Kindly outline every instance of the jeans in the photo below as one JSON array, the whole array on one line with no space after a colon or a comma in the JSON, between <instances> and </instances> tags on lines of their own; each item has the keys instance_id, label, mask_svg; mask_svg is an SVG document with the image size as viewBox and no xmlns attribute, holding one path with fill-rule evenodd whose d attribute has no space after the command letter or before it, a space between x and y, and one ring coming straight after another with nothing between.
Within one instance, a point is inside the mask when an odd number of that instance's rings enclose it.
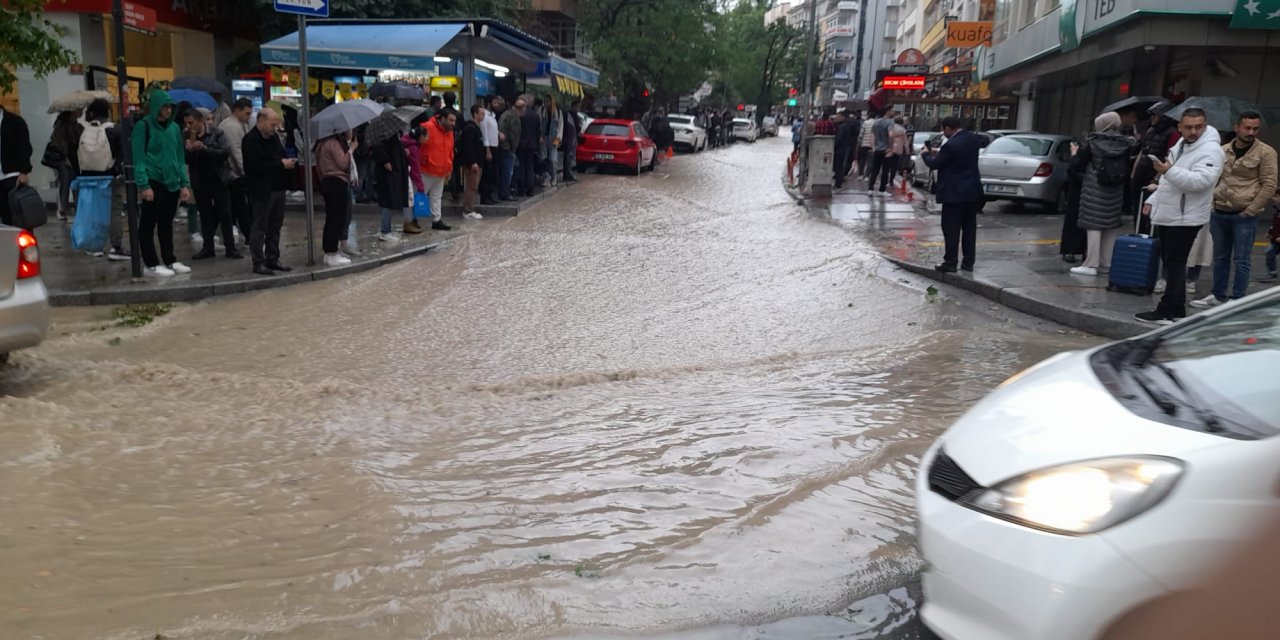
<instances>
[{"instance_id":1,"label":"jeans","mask_svg":"<svg viewBox=\"0 0 1280 640\"><path fill-rule=\"evenodd\" d=\"M1187 264L1192 246L1199 231L1200 227L1170 226L1156 225L1156 236L1160 239L1159 248L1162 260L1167 271L1166 289L1155 311L1167 318L1178 319L1186 317L1186 286Z\"/></svg>"},{"instance_id":2,"label":"jeans","mask_svg":"<svg viewBox=\"0 0 1280 640\"><path fill-rule=\"evenodd\" d=\"M509 150L499 149L495 156L495 163L499 168L498 194L500 198L505 199L512 197L512 180L514 175L515 165L515 153Z\"/></svg>"},{"instance_id":3,"label":"jeans","mask_svg":"<svg viewBox=\"0 0 1280 640\"><path fill-rule=\"evenodd\" d=\"M250 241L250 245L254 266L278 264L280 257L280 237L284 219L286 196L284 191L272 191L252 196L251 203L254 217Z\"/></svg>"},{"instance_id":4,"label":"jeans","mask_svg":"<svg viewBox=\"0 0 1280 640\"><path fill-rule=\"evenodd\" d=\"M65 163L57 169L58 199L58 213L64 215L69 215L73 213L70 198L70 186L76 175L74 169L69 165Z\"/></svg>"},{"instance_id":5,"label":"jeans","mask_svg":"<svg viewBox=\"0 0 1280 640\"><path fill-rule=\"evenodd\" d=\"M1110 269L1116 238L1122 234L1122 228L1111 228L1113 229L1097 230L1092 229L1086 230L1087 244L1086 257L1081 266L1088 267Z\"/></svg>"},{"instance_id":6,"label":"jeans","mask_svg":"<svg viewBox=\"0 0 1280 640\"><path fill-rule=\"evenodd\" d=\"M887 186L892 176L893 170L892 161L893 157L886 157L887 150L878 150L874 152L867 184L869 190L874 190L878 175L880 178L880 191L887 191Z\"/></svg>"},{"instance_id":7,"label":"jeans","mask_svg":"<svg viewBox=\"0 0 1280 640\"><path fill-rule=\"evenodd\" d=\"M576 152L578 144L576 138L569 138L563 141L561 150L562 154L562 159L563 177L567 180L574 179L573 171L576 165Z\"/></svg>"},{"instance_id":8,"label":"jeans","mask_svg":"<svg viewBox=\"0 0 1280 640\"><path fill-rule=\"evenodd\" d=\"M322 246L325 254L334 254L338 252L340 242L348 227L349 210L351 206L351 197L349 181L338 177L325 177L320 185L324 201L325 211L324 225L322 235Z\"/></svg>"},{"instance_id":9,"label":"jeans","mask_svg":"<svg viewBox=\"0 0 1280 640\"><path fill-rule=\"evenodd\" d=\"M1277 271L1277 257L1280 252L1280 243L1272 242L1269 246L1265 253L1266 267L1269 273L1274 275Z\"/></svg>"},{"instance_id":10,"label":"jeans","mask_svg":"<svg viewBox=\"0 0 1280 640\"><path fill-rule=\"evenodd\" d=\"M966 269L972 269L976 255L976 224L978 207L976 202L963 202L959 203L942 203L941 222L945 240L945 250L943 264L950 267L956 267L961 247L963 251L963 261L959 263Z\"/></svg>"},{"instance_id":11,"label":"jeans","mask_svg":"<svg viewBox=\"0 0 1280 640\"><path fill-rule=\"evenodd\" d=\"M1234 269L1234 285L1230 297L1236 299L1245 297L1250 275L1252 247L1256 236L1257 222L1255 217L1243 215L1237 212L1216 211L1211 215L1210 230L1214 241L1213 296L1220 301L1228 300L1227 289Z\"/></svg>"},{"instance_id":12,"label":"jeans","mask_svg":"<svg viewBox=\"0 0 1280 640\"><path fill-rule=\"evenodd\" d=\"M235 251L235 239L233 231L229 204L229 192L227 186L216 180L201 181L209 186L203 185L194 192L199 209L203 248L212 252L216 233L221 229L225 251Z\"/></svg>"},{"instance_id":13,"label":"jeans","mask_svg":"<svg viewBox=\"0 0 1280 640\"><path fill-rule=\"evenodd\" d=\"M536 169L538 161L538 152L536 148L527 148L518 150L518 157L519 165L517 173L516 191L518 196L532 196L536 187Z\"/></svg>"},{"instance_id":14,"label":"jeans","mask_svg":"<svg viewBox=\"0 0 1280 640\"><path fill-rule=\"evenodd\" d=\"M483 199L491 199L496 195L498 179L498 147L486 147L491 157L481 164L482 170L478 192Z\"/></svg>"},{"instance_id":15,"label":"jeans","mask_svg":"<svg viewBox=\"0 0 1280 640\"><path fill-rule=\"evenodd\" d=\"M142 201L139 223L139 243L143 262L149 268L163 264L167 266L177 262L174 252L173 225L179 203L179 191L168 191L158 183L153 183L149 186L155 194L151 202ZM156 253L156 241L158 235L160 254Z\"/></svg>"}]
</instances>

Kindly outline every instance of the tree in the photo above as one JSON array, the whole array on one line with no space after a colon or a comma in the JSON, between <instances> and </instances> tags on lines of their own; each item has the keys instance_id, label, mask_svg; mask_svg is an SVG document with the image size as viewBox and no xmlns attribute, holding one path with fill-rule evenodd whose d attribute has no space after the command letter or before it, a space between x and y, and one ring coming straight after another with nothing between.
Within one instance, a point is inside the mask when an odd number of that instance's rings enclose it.
<instances>
[{"instance_id":1,"label":"tree","mask_svg":"<svg viewBox=\"0 0 1280 640\"><path fill-rule=\"evenodd\" d=\"M803 30L792 27L779 20L765 26L764 16L774 3L767 0L741 0L721 16L720 27L716 29L720 91L731 104L743 102L756 104L758 121L786 97L788 88L795 85L803 69L805 39Z\"/></svg>"},{"instance_id":2,"label":"tree","mask_svg":"<svg viewBox=\"0 0 1280 640\"><path fill-rule=\"evenodd\" d=\"M623 102L622 113L638 116L648 109L649 103L670 104L681 95L692 92L705 80L712 65L712 41L717 14L715 0L597 0L579 3L579 25L591 46L595 63L602 72L603 86L613 89Z\"/></svg>"},{"instance_id":3,"label":"tree","mask_svg":"<svg viewBox=\"0 0 1280 640\"><path fill-rule=\"evenodd\" d=\"M21 68L29 69L40 79L59 69L65 69L77 61L76 54L60 42L60 38L66 35L66 29L42 17L43 0L6 0L0 3L0 92L8 91L17 81L14 69Z\"/></svg>"}]
</instances>

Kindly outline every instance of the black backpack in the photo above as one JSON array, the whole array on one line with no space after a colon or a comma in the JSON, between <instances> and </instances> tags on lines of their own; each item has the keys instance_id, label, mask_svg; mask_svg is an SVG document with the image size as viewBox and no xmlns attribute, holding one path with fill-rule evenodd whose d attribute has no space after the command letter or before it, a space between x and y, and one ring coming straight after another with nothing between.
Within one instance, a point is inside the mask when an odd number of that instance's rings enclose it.
<instances>
[{"instance_id":1,"label":"black backpack","mask_svg":"<svg viewBox=\"0 0 1280 640\"><path fill-rule=\"evenodd\" d=\"M1110 186L1123 185L1129 177L1130 162L1127 156L1123 155L1103 156L1098 158L1095 168L1096 177L1101 185Z\"/></svg>"}]
</instances>

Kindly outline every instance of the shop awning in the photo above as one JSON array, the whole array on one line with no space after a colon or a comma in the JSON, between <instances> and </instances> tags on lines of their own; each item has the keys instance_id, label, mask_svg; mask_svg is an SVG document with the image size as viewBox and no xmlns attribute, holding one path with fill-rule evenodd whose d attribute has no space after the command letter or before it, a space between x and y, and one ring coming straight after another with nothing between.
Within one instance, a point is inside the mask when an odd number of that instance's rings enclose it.
<instances>
[{"instance_id":1,"label":"shop awning","mask_svg":"<svg viewBox=\"0 0 1280 640\"><path fill-rule=\"evenodd\" d=\"M549 58L549 66L548 71L553 74L586 86L594 88L599 86L599 71L553 54Z\"/></svg>"},{"instance_id":2,"label":"shop awning","mask_svg":"<svg viewBox=\"0 0 1280 640\"><path fill-rule=\"evenodd\" d=\"M555 80L555 86L560 92L570 96L583 97L584 92L581 84L574 80L560 76L554 76Z\"/></svg>"},{"instance_id":3,"label":"shop awning","mask_svg":"<svg viewBox=\"0 0 1280 640\"><path fill-rule=\"evenodd\" d=\"M532 72L548 54L548 45L502 23L482 20L453 22L421 21L318 21L307 25L308 64L322 68L397 70L431 72L437 68L435 57L440 56L461 59L471 56L520 72ZM298 36L296 32L261 45L261 54L264 65L299 66Z\"/></svg>"}]
</instances>

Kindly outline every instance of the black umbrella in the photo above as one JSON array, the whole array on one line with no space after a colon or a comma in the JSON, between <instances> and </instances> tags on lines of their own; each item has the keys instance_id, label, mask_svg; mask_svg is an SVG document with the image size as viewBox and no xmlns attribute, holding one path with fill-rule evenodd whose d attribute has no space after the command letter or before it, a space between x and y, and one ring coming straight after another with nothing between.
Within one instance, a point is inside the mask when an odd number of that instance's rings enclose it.
<instances>
[{"instance_id":1,"label":"black umbrella","mask_svg":"<svg viewBox=\"0 0 1280 640\"><path fill-rule=\"evenodd\" d=\"M1103 108L1099 113L1105 113L1114 111L1118 112L1122 110L1135 110L1145 112L1152 106L1161 102L1165 99L1160 96L1138 96L1126 98Z\"/></svg>"},{"instance_id":2,"label":"black umbrella","mask_svg":"<svg viewBox=\"0 0 1280 640\"><path fill-rule=\"evenodd\" d=\"M368 123L364 138L367 145L375 145L390 138L400 136L408 127L407 123L392 110L384 112Z\"/></svg>"},{"instance_id":3,"label":"black umbrella","mask_svg":"<svg viewBox=\"0 0 1280 640\"><path fill-rule=\"evenodd\" d=\"M170 89L189 89L203 92L211 94L220 94L224 100L231 98L231 93L222 83L215 79L204 77L182 77L174 80L170 83Z\"/></svg>"}]
</instances>

